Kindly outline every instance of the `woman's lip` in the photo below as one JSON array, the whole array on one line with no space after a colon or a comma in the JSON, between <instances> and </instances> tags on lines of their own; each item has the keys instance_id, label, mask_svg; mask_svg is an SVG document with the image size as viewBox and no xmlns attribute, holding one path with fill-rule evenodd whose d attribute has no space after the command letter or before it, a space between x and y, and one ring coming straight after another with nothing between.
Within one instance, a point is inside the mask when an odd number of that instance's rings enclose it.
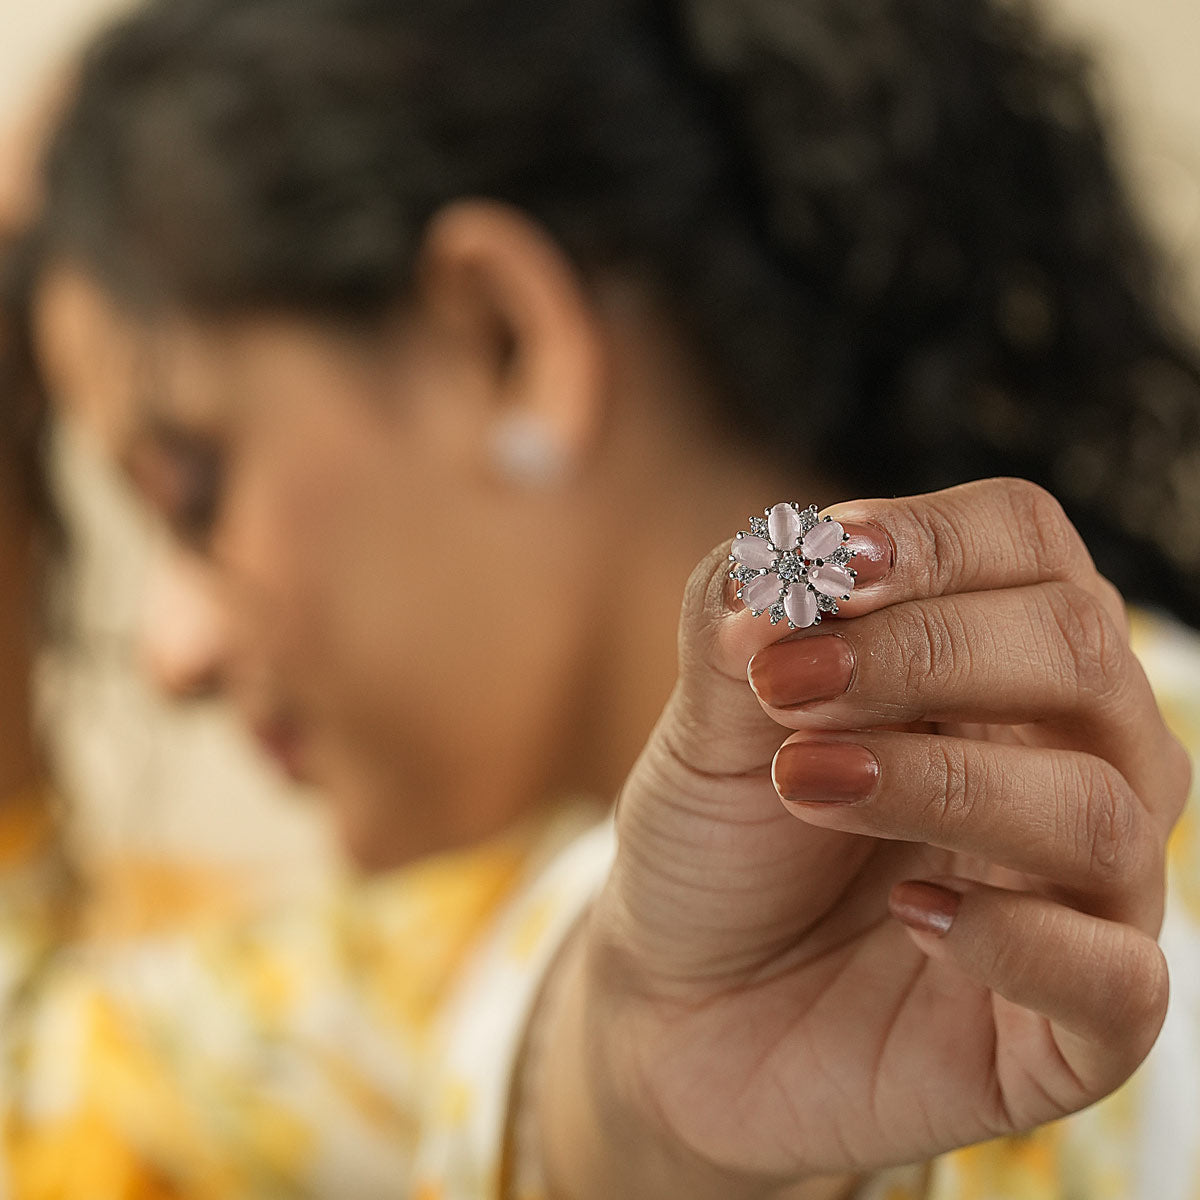
<instances>
[{"instance_id":1,"label":"woman's lip","mask_svg":"<svg viewBox=\"0 0 1200 1200\"><path fill-rule=\"evenodd\" d=\"M255 738L266 754L295 782L306 782L306 776L304 768L303 739L295 726L286 721L270 721L257 724L254 729Z\"/></svg>"}]
</instances>

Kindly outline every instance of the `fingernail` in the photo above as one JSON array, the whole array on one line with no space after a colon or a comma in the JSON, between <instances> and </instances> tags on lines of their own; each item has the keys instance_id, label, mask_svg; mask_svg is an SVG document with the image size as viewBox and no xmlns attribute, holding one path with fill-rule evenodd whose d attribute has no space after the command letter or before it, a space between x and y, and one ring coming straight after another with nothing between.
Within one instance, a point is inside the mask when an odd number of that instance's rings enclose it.
<instances>
[{"instance_id":1,"label":"fingernail","mask_svg":"<svg viewBox=\"0 0 1200 1200\"><path fill-rule=\"evenodd\" d=\"M846 692L853 677L856 659L853 647L843 635L825 634L776 643L757 652L750 660L748 671L749 682L758 697L766 704L780 708L836 698Z\"/></svg>"},{"instance_id":2,"label":"fingernail","mask_svg":"<svg viewBox=\"0 0 1200 1200\"><path fill-rule=\"evenodd\" d=\"M785 743L776 754L772 769L773 779L776 789L785 801L809 804L848 804L866 799L875 788L879 774L879 763L873 753L864 746L841 742L806 742Z\"/></svg>"},{"instance_id":3,"label":"fingernail","mask_svg":"<svg viewBox=\"0 0 1200 1200\"><path fill-rule=\"evenodd\" d=\"M896 885L892 890L889 900L890 911L897 919L910 928L942 937L948 933L957 914L962 898L961 894L943 886L921 881L906 881Z\"/></svg>"},{"instance_id":4,"label":"fingernail","mask_svg":"<svg viewBox=\"0 0 1200 1200\"><path fill-rule=\"evenodd\" d=\"M848 565L856 572L855 587L860 588L879 581L889 573L894 565L895 551L893 542L886 530L872 522L843 522L843 529L850 539L845 544L846 548L857 552Z\"/></svg>"}]
</instances>

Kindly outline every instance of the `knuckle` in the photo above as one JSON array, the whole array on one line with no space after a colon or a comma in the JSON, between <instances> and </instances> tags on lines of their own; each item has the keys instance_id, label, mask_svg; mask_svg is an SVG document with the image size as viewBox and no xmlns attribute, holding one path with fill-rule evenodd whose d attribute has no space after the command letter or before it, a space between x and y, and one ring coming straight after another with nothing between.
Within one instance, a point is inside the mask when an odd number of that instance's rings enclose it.
<instances>
[{"instance_id":1,"label":"knuckle","mask_svg":"<svg viewBox=\"0 0 1200 1200\"><path fill-rule=\"evenodd\" d=\"M1167 735L1166 763L1167 787L1171 795L1166 809L1172 828L1183 815L1187 807L1195 776L1193 759L1184 742L1172 732L1168 730Z\"/></svg>"},{"instance_id":2,"label":"knuckle","mask_svg":"<svg viewBox=\"0 0 1200 1200\"><path fill-rule=\"evenodd\" d=\"M1025 991L1031 986L1037 986L1037 977L1045 969L1039 955L1030 953L1031 947L1039 943L1048 944L1059 939L1054 927L1060 919L1054 910L1042 910L1030 917L1023 917L1019 896L997 900L996 911L1009 935L990 939L981 949L986 976L995 979L1002 979L1019 991Z\"/></svg>"},{"instance_id":3,"label":"knuckle","mask_svg":"<svg viewBox=\"0 0 1200 1200\"><path fill-rule=\"evenodd\" d=\"M944 685L970 671L970 642L954 619L952 611L944 607L930 607L914 603L896 610L890 619L892 638L896 645L898 659L903 665L903 682L906 695L919 695L928 691L931 678Z\"/></svg>"},{"instance_id":4,"label":"knuckle","mask_svg":"<svg viewBox=\"0 0 1200 1200\"><path fill-rule=\"evenodd\" d=\"M1113 998L1106 1015L1111 1038L1127 1048L1126 1072L1131 1071L1148 1053L1166 1017L1169 999L1169 976L1165 957L1154 940L1128 927L1114 949L1109 969L1119 980L1118 988L1108 989Z\"/></svg>"},{"instance_id":5,"label":"knuckle","mask_svg":"<svg viewBox=\"0 0 1200 1200\"><path fill-rule=\"evenodd\" d=\"M1087 863L1089 874L1099 882L1111 884L1142 876L1149 867L1149 842L1139 814L1140 808L1127 782L1117 769L1105 760L1088 757L1080 761L1079 770L1082 778L1083 798L1076 830L1079 858Z\"/></svg>"},{"instance_id":6,"label":"knuckle","mask_svg":"<svg viewBox=\"0 0 1200 1200\"><path fill-rule=\"evenodd\" d=\"M1119 693L1129 655L1128 643L1100 602L1089 592L1074 583L1060 582L1047 587L1044 592L1047 619L1062 652L1061 657L1073 683L1077 696L1091 707L1109 702Z\"/></svg>"},{"instance_id":7,"label":"knuckle","mask_svg":"<svg viewBox=\"0 0 1200 1200\"><path fill-rule=\"evenodd\" d=\"M1143 964L1138 971L1138 975L1144 982L1140 990L1140 1002L1137 1007L1141 1019L1153 1039L1157 1034L1166 1016L1169 1002L1169 975L1166 960L1159 946L1149 939L1143 941Z\"/></svg>"},{"instance_id":8,"label":"knuckle","mask_svg":"<svg viewBox=\"0 0 1200 1200\"><path fill-rule=\"evenodd\" d=\"M917 528L917 541L924 546L924 552L918 560L930 564L929 595L941 595L953 589L956 581L963 577L971 556L962 531L953 519L937 506L918 506L910 513Z\"/></svg>"},{"instance_id":9,"label":"knuckle","mask_svg":"<svg viewBox=\"0 0 1200 1200\"><path fill-rule=\"evenodd\" d=\"M985 765L972 757L961 743L949 744L945 738L929 738L920 784L924 802L919 818L923 834L937 831L951 835L972 823L980 800L987 790Z\"/></svg>"},{"instance_id":10,"label":"knuckle","mask_svg":"<svg viewBox=\"0 0 1200 1200\"><path fill-rule=\"evenodd\" d=\"M1011 530L1033 553L1037 578L1052 578L1061 576L1065 566L1077 558L1081 542L1060 501L1046 488L1029 480L1018 478L1007 478L999 481L1005 492L1007 505L1012 515Z\"/></svg>"},{"instance_id":11,"label":"knuckle","mask_svg":"<svg viewBox=\"0 0 1200 1200\"><path fill-rule=\"evenodd\" d=\"M1096 576L1102 594L1101 602L1115 625L1127 642L1130 638L1131 628L1128 608L1123 594L1117 586L1104 576Z\"/></svg>"}]
</instances>

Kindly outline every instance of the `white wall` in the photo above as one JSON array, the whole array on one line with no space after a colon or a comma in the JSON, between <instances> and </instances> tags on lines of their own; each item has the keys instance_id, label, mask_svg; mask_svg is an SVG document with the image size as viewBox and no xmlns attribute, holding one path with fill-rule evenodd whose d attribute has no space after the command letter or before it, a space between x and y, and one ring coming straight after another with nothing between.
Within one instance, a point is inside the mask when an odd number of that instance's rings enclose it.
<instances>
[{"instance_id":1,"label":"white wall","mask_svg":"<svg viewBox=\"0 0 1200 1200\"><path fill-rule=\"evenodd\" d=\"M1184 273L1182 284L1192 324L1200 330L1200 4L1195 0L1049 0L1047 6L1063 28L1083 35L1092 42L1100 58L1114 119L1122 136L1127 169L1162 244Z\"/></svg>"},{"instance_id":2,"label":"white wall","mask_svg":"<svg viewBox=\"0 0 1200 1200\"><path fill-rule=\"evenodd\" d=\"M0 116L7 118L19 111L47 73L71 51L94 25L122 7L122 0L0 0Z\"/></svg>"}]
</instances>

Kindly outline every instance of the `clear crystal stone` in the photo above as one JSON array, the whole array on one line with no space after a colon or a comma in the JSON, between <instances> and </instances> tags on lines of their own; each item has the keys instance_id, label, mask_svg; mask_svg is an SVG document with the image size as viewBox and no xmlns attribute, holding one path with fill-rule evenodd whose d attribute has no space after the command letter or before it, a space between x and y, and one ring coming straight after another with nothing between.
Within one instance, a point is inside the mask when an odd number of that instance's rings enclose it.
<instances>
[{"instance_id":1,"label":"clear crystal stone","mask_svg":"<svg viewBox=\"0 0 1200 1200\"><path fill-rule=\"evenodd\" d=\"M796 582L804 575L805 567L802 559L790 551L780 555L773 568L784 584L791 584Z\"/></svg>"},{"instance_id":2,"label":"clear crystal stone","mask_svg":"<svg viewBox=\"0 0 1200 1200\"><path fill-rule=\"evenodd\" d=\"M768 522L765 517L749 517L750 533L758 537L765 539L769 537L769 531Z\"/></svg>"}]
</instances>

